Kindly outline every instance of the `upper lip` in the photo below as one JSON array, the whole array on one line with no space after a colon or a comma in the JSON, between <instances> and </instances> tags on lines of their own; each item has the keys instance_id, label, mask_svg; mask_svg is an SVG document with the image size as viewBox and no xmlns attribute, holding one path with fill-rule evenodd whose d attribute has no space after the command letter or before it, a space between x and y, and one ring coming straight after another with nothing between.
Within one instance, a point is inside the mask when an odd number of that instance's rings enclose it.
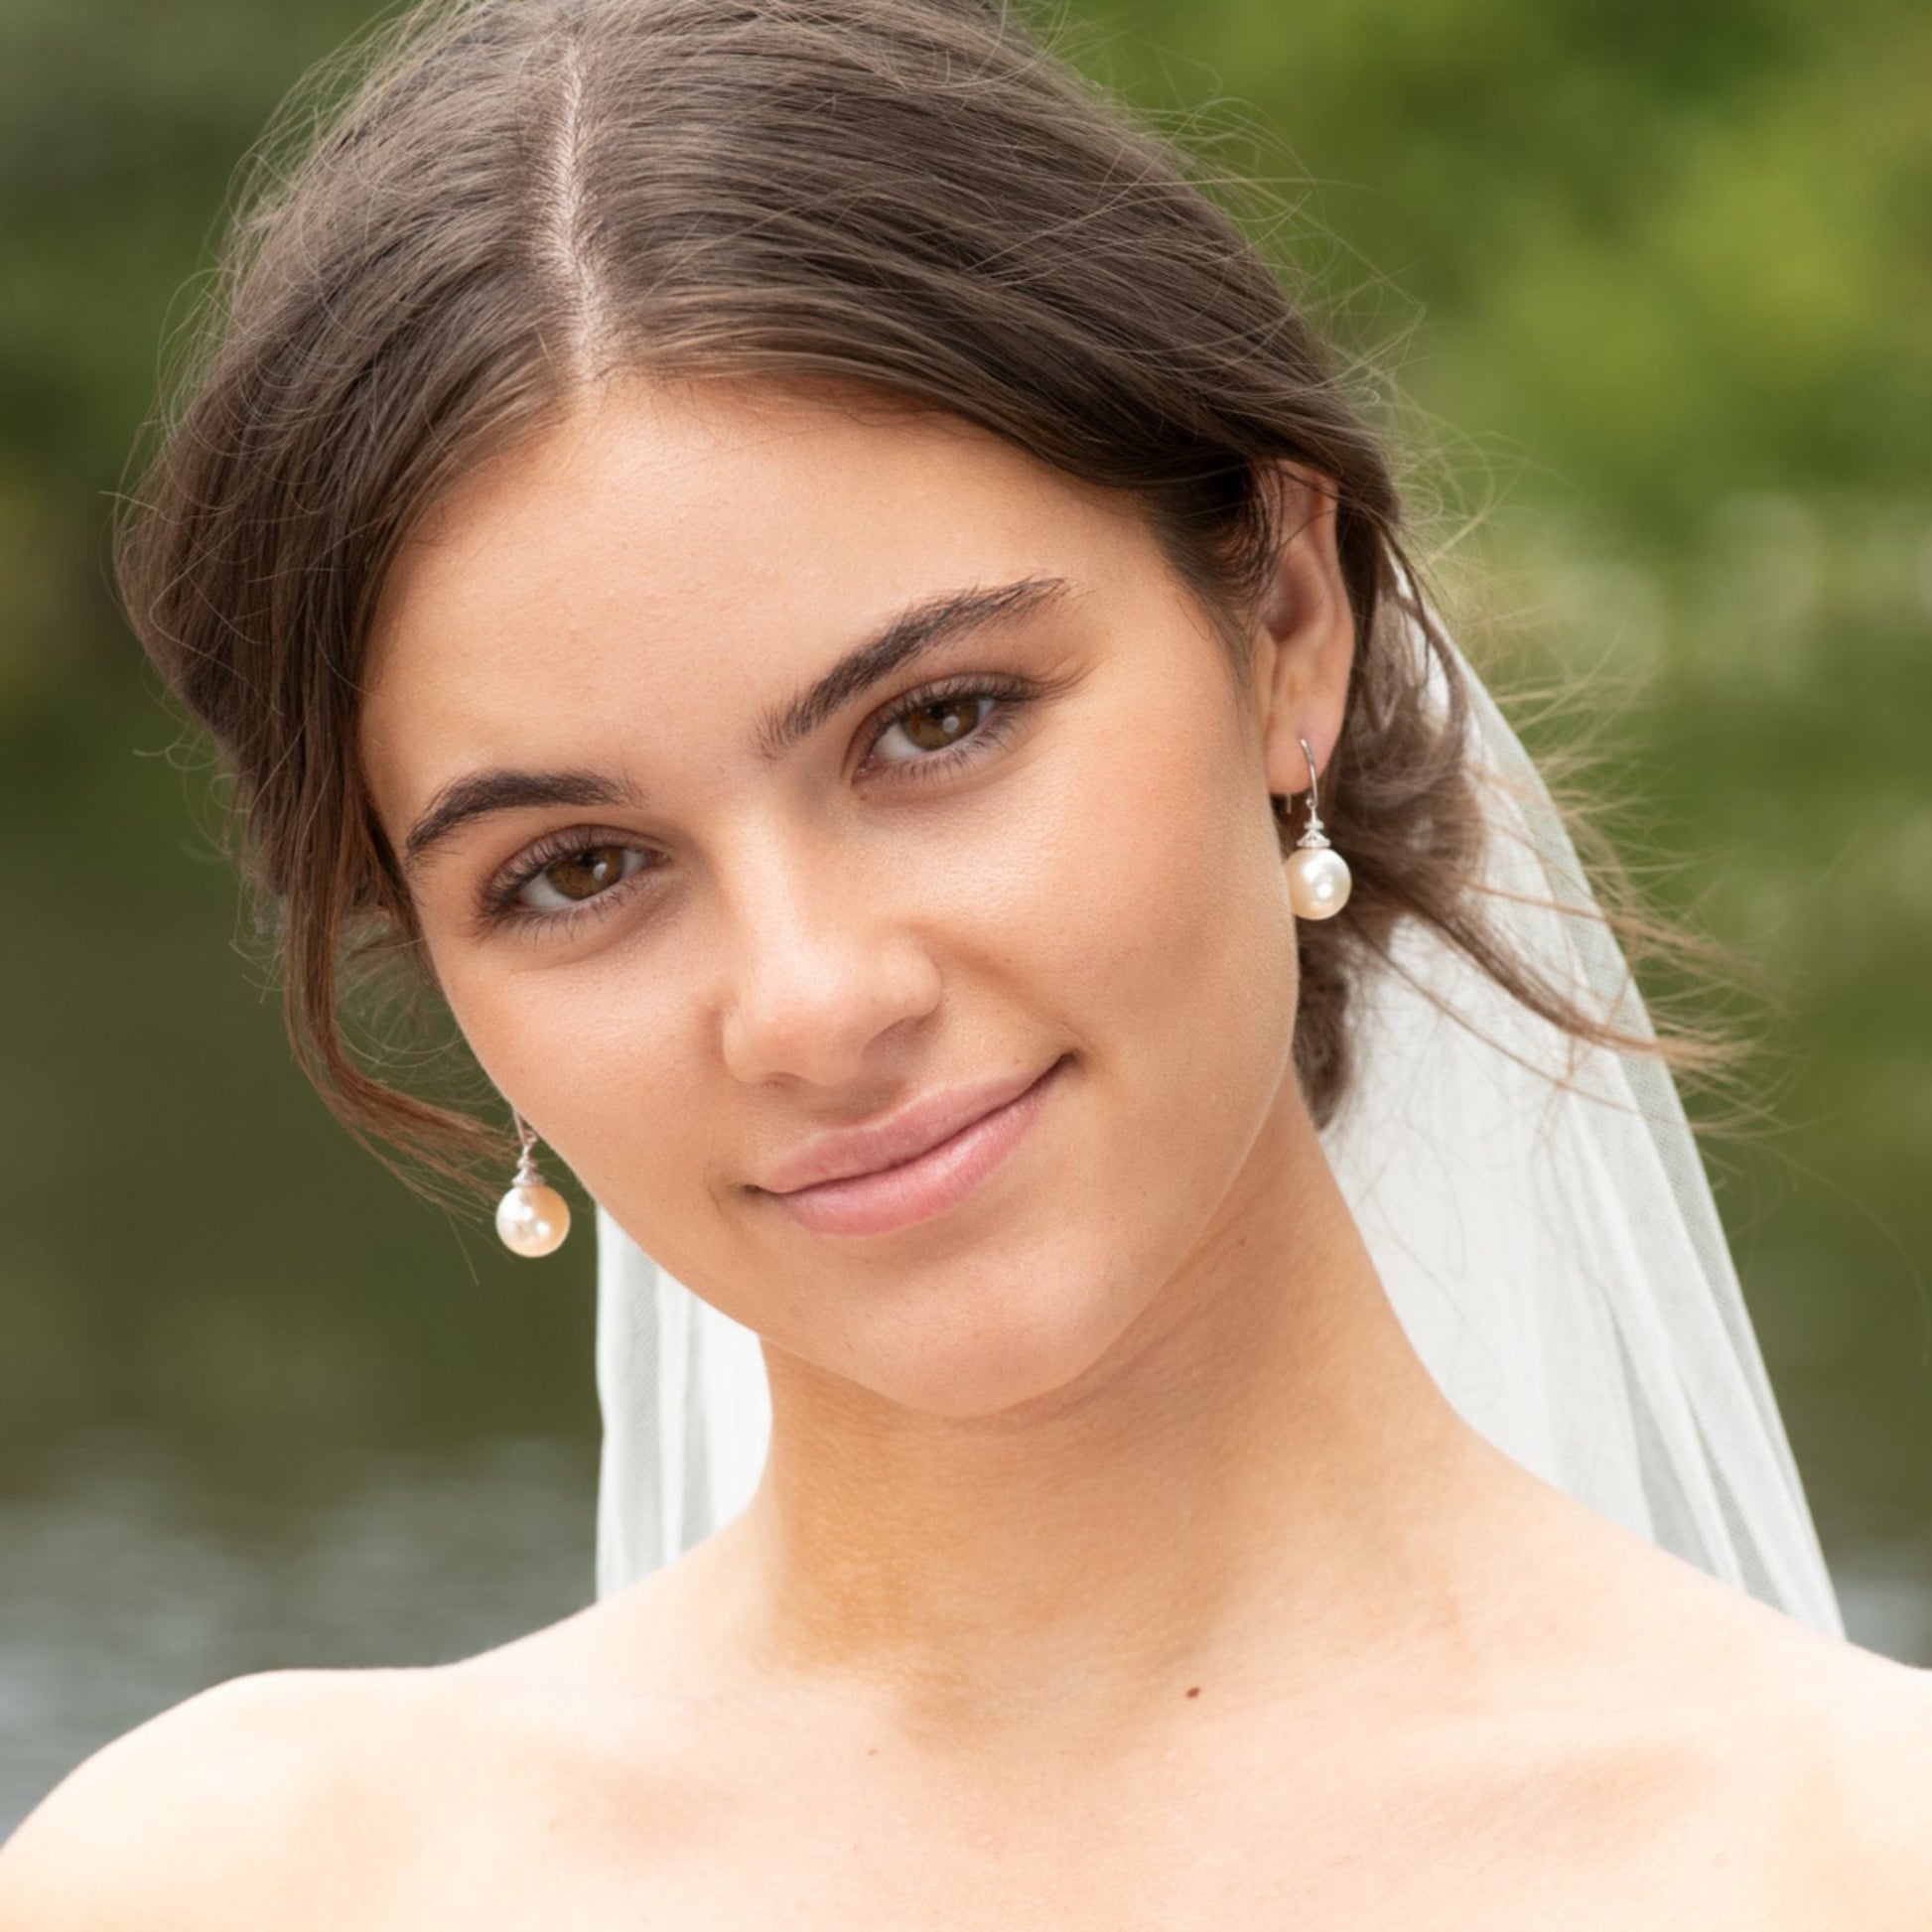
<instances>
[{"instance_id":1,"label":"upper lip","mask_svg":"<svg viewBox=\"0 0 1932 1932\"><path fill-rule=\"evenodd\" d=\"M827 1181L868 1173L908 1161L928 1151L987 1114L1019 1097L1039 1079L1048 1068L976 1080L924 1093L879 1120L819 1135L776 1163L759 1184L764 1192L786 1193Z\"/></svg>"}]
</instances>

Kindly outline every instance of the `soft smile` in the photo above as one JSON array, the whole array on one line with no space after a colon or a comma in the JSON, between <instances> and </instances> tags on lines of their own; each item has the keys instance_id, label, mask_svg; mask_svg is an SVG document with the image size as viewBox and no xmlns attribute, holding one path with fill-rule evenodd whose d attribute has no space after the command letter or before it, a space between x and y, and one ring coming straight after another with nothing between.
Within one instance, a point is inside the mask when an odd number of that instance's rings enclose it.
<instances>
[{"instance_id":1,"label":"soft smile","mask_svg":"<svg viewBox=\"0 0 1932 1932\"><path fill-rule=\"evenodd\" d=\"M971 1193L998 1169L1036 1118L1068 1057L1064 1054L1016 1097L990 1110L916 1157L867 1173L771 1194L795 1219L816 1233L882 1234L939 1215Z\"/></svg>"}]
</instances>

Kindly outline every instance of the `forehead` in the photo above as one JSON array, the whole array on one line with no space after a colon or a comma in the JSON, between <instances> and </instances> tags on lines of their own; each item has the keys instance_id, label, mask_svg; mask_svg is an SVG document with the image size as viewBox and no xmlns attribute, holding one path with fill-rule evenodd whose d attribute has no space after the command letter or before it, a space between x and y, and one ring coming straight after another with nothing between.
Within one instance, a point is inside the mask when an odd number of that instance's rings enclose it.
<instances>
[{"instance_id":1,"label":"forehead","mask_svg":"<svg viewBox=\"0 0 1932 1932\"><path fill-rule=\"evenodd\" d=\"M1120 499L1070 479L960 419L870 401L715 382L672 385L629 379L590 393L561 424L488 463L450 492L405 545L385 587L363 668L362 754L378 806L448 773L409 769L432 752L438 763L537 754L545 717L610 706L617 685L686 709L735 695L741 714L869 628L884 611L933 590L1090 563L1138 542L1139 527Z\"/></svg>"}]
</instances>

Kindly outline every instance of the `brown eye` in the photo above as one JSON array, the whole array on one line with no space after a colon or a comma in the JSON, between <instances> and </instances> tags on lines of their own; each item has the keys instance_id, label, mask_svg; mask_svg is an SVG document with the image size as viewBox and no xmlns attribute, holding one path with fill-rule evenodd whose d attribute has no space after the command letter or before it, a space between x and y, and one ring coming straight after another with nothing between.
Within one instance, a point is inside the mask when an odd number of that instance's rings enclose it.
<instances>
[{"instance_id":1,"label":"brown eye","mask_svg":"<svg viewBox=\"0 0 1932 1932\"><path fill-rule=\"evenodd\" d=\"M605 844L568 851L542 864L513 896L524 908L539 912L560 910L599 897L642 865L645 856L634 848L619 844Z\"/></svg>"},{"instance_id":2,"label":"brown eye","mask_svg":"<svg viewBox=\"0 0 1932 1932\"><path fill-rule=\"evenodd\" d=\"M902 721L909 739L922 751L934 752L946 750L979 722L977 714L985 705L983 698L968 695L940 700L920 706Z\"/></svg>"},{"instance_id":3,"label":"brown eye","mask_svg":"<svg viewBox=\"0 0 1932 1932\"><path fill-rule=\"evenodd\" d=\"M947 685L927 685L904 695L871 741L872 762L890 768L897 783L938 778L993 751L1009 737L1037 695L1037 687L1009 676L976 676ZM895 734L902 735L911 749L901 756L883 749Z\"/></svg>"},{"instance_id":4,"label":"brown eye","mask_svg":"<svg viewBox=\"0 0 1932 1932\"><path fill-rule=\"evenodd\" d=\"M576 899L590 898L622 877L623 847L604 846L570 854L546 867L544 875L565 897Z\"/></svg>"},{"instance_id":5,"label":"brown eye","mask_svg":"<svg viewBox=\"0 0 1932 1932\"><path fill-rule=\"evenodd\" d=\"M986 693L967 692L925 701L897 715L881 735L881 741L893 731L901 732L919 755L941 754L972 735L981 725L990 700ZM903 763L911 761L903 759L887 759L887 763Z\"/></svg>"}]
</instances>

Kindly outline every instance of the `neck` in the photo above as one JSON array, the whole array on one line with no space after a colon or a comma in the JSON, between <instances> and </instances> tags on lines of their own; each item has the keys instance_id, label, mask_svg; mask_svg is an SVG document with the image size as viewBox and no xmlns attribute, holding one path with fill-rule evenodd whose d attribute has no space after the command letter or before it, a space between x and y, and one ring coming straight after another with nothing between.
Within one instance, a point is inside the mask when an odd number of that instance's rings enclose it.
<instances>
[{"instance_id":1,"label":"neck","mask_svg":"<svg viewBox=\"0 0 1932 1932\"><path fill-rule=\"evenodd\" d=\"M724 1533L759 1652L788 1676L890 1682L927 1729L952 1736L984 1729L994 1705L1036 1727L1042 1708L1100 1736L1199 1691L1205 1677L1264 1671L1319 1683L1443 1595L1466 1538L1466 1485L1493 1472L1492 1455L1444 1399L1397 1321L1303 1112L1265 1138L1227 1210L1133 1327L1073 1384L1014 1411L963 1421L919 1415L766 1346L773 1429L764 1477L750 1509Z\"/></svg>"}]
</instances>

